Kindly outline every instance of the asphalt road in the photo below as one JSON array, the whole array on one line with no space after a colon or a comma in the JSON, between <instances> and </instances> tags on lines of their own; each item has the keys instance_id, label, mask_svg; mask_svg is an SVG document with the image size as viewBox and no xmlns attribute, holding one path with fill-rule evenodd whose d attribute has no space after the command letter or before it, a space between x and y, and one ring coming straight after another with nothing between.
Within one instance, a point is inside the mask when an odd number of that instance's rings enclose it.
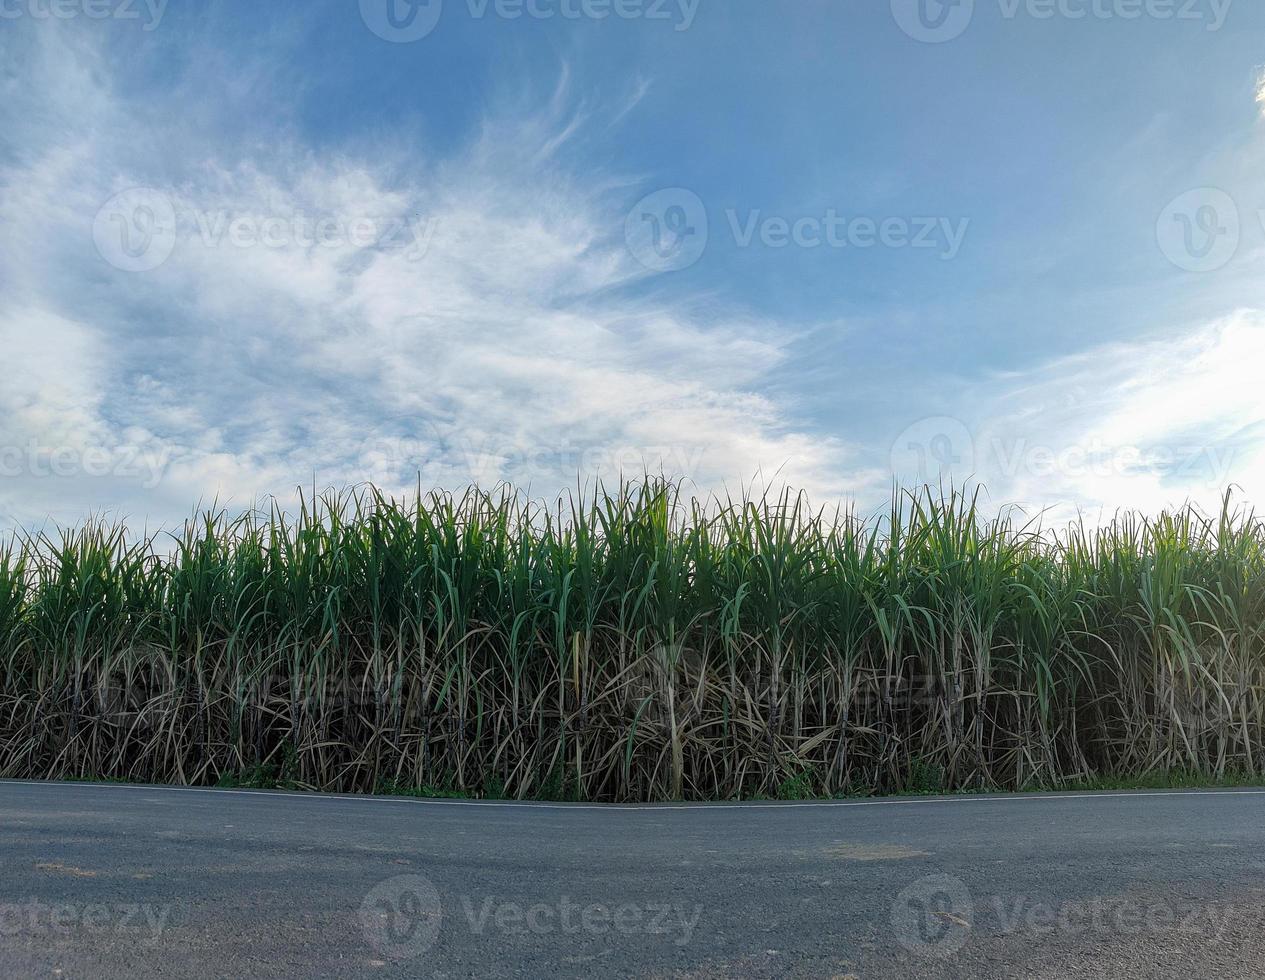
<instances>
[{"instance_id":1,"label":"asphalt road","mask_svg":"<svg viewBox=\"0 0 1265 980\"><path fill-rule=\"evenodd\" d=\"M0 782L0 976L115 977L603 977L883 977L1265 977L1265 791L1117 794L638 808L485 804L103 785Z\"/></svg>"}]
</instances>

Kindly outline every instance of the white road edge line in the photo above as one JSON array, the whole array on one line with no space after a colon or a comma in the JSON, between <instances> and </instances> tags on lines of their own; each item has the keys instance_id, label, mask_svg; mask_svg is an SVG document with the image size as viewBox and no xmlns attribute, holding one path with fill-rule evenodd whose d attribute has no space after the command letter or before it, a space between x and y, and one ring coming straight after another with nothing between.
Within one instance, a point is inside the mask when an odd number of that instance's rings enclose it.
<instances>
[{"instance_id":1,"label":"white road edge line","mask_svg":"<svg viewBox=\"0 0 1265 980\"><path fill-rule=\"evenodd\" d=\"M140 784L44 781L0 779L0 785L32 786L92 789L119 789L146 792L200 793L219 795L237 795L297 800L344 801L373 803L486 808L512 808L538 810L628 812L637 811L732 810L826 808L982 803L1032 802L1091 799L1152 798L1191 796L1248 796L1265 795L1265 789L1219 790L1185 790L1006 795L1002 796L970 796L928 797L776 803L772 802L692 804L569 804L508 801L490 801L293 792L206 787L152 786Z\"/></svg>"}]
</instances>

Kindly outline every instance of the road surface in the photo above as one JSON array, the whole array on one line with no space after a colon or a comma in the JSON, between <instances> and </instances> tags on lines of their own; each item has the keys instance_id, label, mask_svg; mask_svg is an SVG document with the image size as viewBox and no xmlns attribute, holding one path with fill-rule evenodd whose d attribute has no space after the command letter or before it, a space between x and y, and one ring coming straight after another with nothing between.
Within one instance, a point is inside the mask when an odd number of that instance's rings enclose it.
<instances>
[{"instance_id":1,"label":"road surface","mask_svg":"<svg viewBox=\"0 0 1265 980\"><path fill-rule=\"evenodd\" d=\"M1265 966L1265 791L1132 793L633 808L448 802L240 791L0 781L0 976L116 977L783 977L1264 977Z\"/></svg>"}]
</instances>

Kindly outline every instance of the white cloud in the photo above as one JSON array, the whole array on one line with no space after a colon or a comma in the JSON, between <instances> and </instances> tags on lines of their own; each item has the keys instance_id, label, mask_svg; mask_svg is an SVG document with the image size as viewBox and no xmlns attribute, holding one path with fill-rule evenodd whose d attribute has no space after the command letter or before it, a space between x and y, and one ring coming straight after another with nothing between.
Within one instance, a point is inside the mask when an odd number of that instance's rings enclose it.
<instances>
[{"instance_id":1,"label":"white cloud","mask_svg":"<svg viewBox=\"0 0 1265 980\"><path fill-rule=\"evenodd\" d=\"M840 437L817 435L792 402L769 394L796 328L693 297L669 299L623 245L623 208L654 187L590 167L581 151L586 134L626 115L647 89L640 79L625 102L602 114L576 103L565 75L543 111L492 115L467 149L442 160L402 146L351 146L318 156L294 137L241 140L210 110L182 125L183 101L115 84L112 65L70 31L42 25L2 40L23 84L6 83L0 101L0 349L6 358L0 393L0 522L75 521L103 509L158 523L179 520L200 500L246 505L259 494L372 480L396 492L409 490L420 467L427 482L454 487L509 479L543 496L585 477L662 468L708 490L744 485L758 476L808 489L822 503L843 494L874 503L888 491L889 461L872 441L866 458ZM1265 481L1265 396L1256 376L1265 360L1265 313L1247 310L1155 340L1114 344L966 385L926 376L905 395L912 416L937 399L956 417L914 426L892 455L898 477L935 479L925 464L956 456L952 476L985 482L994 501L1055 507L1055 518L1123 507L1151 511L1192 498L1211 509L1231 481L1252 489ZM93 246L93 218L111 196L136 185L154 187L179 218L172 256L149 273L111 268ZM358 247L346 241L367 223L405 247ZM253 83L237 94L247 101L277 82L246 66ZM310 244L317 220L327 220L336 245ZM183 92L213 83L192 73ZM245 233L275 244L234 244Z\"/></svg>"},{"instance_id":2,"label":"white cloud","mask_svg":"<svg viewBox=\"0 0 1265 980\"><path fill-rule=\"evenodd\" d=\"M1218 321L1155 340L1112 344L1050 362L1037 369L990 379L952 394L952 401L971 408L969 418L936 420L913 430L923 452L921 457L906 454L905 461L955 455L954 477L972 476L987 486L994 501L1020 503L1034 510L1048 507L1054 525L1082 511L1092 519L1124 508L1152 513L1190 501L1214 512L1224 492L1235 483L1248 492L1265 483L1265 391L1257 378L1265 357L1265 312L1241 311Z\"/></svg>"},{"instance_id":3,"label":"white cloud","mask_svg":"<svg viewBox=\"0 0 1265 980\"><path fill-rule=\"evenodd\" d=\"M787 330L720 310L704 320L685 305L639 299L635 285L648 276L622 245L624 182L579 168L566 154L586 125L561 86L551 109L533 118L490 119L468 151L446 161L420 163L401 181L369 146L318 159L293 140L213 154L164 139L160 112L139 113L112 90L109 66L89 49L61 47L58 32L47 30L29 57L31 99L6 112L26 150L0 167L5 193L0 220L17 231L2 249L12 290L0 310L9 377L0 398L5 443L140 450L162 464L158 483L117 467L101 476L72 467L56 480L32 468L4 477L0 511L27 520L74 520L103 507L164 522L184 517L198 500L247 503L260 493L373 480L396 492L412 488L418 467L430 481L449 486L508 479L544 494L593 476L663 468L709 490L746 481L760 470L826 497L883 486L877 471L856 472L843 442L799 431L787 409L760 391L765 374L783 360ZM151 272L113 269L93 248L93 215L115 193L145 185L177 215L172 255ZM35 100L58 127L42 128L28 112Z\"/></svg>"}]
</instances>

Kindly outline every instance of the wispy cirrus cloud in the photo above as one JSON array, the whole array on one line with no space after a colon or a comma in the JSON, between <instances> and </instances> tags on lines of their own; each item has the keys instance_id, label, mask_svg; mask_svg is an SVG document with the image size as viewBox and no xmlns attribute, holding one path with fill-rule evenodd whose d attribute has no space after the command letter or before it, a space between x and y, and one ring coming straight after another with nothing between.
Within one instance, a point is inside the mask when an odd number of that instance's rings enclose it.
<instances>
[{"instance_id":1,"label":"wispy cirrus cloud","mask_svg":"<svg viewBox=\"0 0 1265 980\"><path fill-rule=\"evenodd\" d=\"M0 400L9 464L0 485L0 509L25 521L64 520L105 508L169 523L210 498L247 503L258 494L371 480L400 493L422 481L448 487L509 480L545 495L586 478L663 470L709 490L764 474L830 497L882 485L881 471L858 469L843 441L803 430L788 407L760 391L763 376L784 359L790 328L685 297L670 301L635 288L651 275L623 243L623 213L641 193L638 181L578 165L570 152L593 123L563 77L551 100L533 115L489 115L476 138L458 152L399 169L399 147L350 146L320 155L293 136L252 147L225 134L222 153L206 153L216 140L164 140L160 94L136 95L83 35L43 28L29 31L21 51L21 87L7 86L14 144L0 165L6 282L0 333L26 374ZM639 81L615 114L626 113L647 88Z\"/></svg>"},{"instance_id":2,"label":"wispy cirrus cloud","mask_svg":"<svg viewBox=\"0 0 1265 980\"><path fill-rule=\"evenodd\" d=\"M952 384L945 402L967 407L955 415L934 416L914 423L898 439L892 456L897 470L908 479L972 479L983 483L997 500L1048 510L1053 524L1083 514L1092 518L1126 508L1151 513L1189 501L1214 512L1225 490L1235 483L1249 492L1265 483L1265 393L1255 379L1265 358L1265 314L1245 309L1203 326L1172 331L1159 339L1112 343L1050 361L1034 369L994 376L977 385Z\"/></svg>"},{"instance_id":3,"label":"wispy cirrus cloud","mask_svg":"<svg viewBox=\"0 0 1265 980\"><path fill-rule=\"evenodd\" d=\"M1175 109L1095 163L1074 221L1011 229L989 200L952 197L957 169L926 184L945 196L942 213L970 216L972 247L930 264L906 250L779 248L734 232L731 213L798 222L856 210L856 178L903 189L880 213L910 215L918 181L889 153L854 164L845 185L829 170L853 149L818 150L817 172L766 183L777 167L759 153L687 168L708 117L693 114L691 133L674 131L659 102L654 154L635 153L660 85L649 77L567 68L516 72L510 92L499 72L451 117L428 101L443 72L402 94L423 49L320 35L323 19L285 12L244 45L233 17L203 35L198 14L169 16L160 34L116 32L112 46L101 23L20 20L0 34L0 335L8 372L0 382L0 525L76 520L102 508L162 524L185 517L197 501L247 505L259 494L371 481L401 493L416 486L511 481L543 496L587 478L662 469L708 491L763 480L806 488L820 501L882 502L892 480L978 479L996 499L1071 512L1159 507L1191 498L1211 506L1230 482L1252 491L1265 477L1261 405L1252 368L1261 361L1261 132L1254 115L1255 77L1236 68L1234 124L1185 142ZM690 179L713 232L704 258L680 275L642 264L661 227L636 221L633 202ZM296 49L344 54L359 85L319 89ZM423 124L381 130L396 109L443 118L433 139ZM371 92L390 109L362 126L357 101ZM702 22L690 33L690 52L719 42ZM1167 165L1140 174L1136 160L1160 156ZM744 174L727 188L708 168ZM624 241L629 214L645 240ZM629 174L618 160L658 161ZM341 114L318 102L346 96Z\"/></svg>"}]
</instances>

